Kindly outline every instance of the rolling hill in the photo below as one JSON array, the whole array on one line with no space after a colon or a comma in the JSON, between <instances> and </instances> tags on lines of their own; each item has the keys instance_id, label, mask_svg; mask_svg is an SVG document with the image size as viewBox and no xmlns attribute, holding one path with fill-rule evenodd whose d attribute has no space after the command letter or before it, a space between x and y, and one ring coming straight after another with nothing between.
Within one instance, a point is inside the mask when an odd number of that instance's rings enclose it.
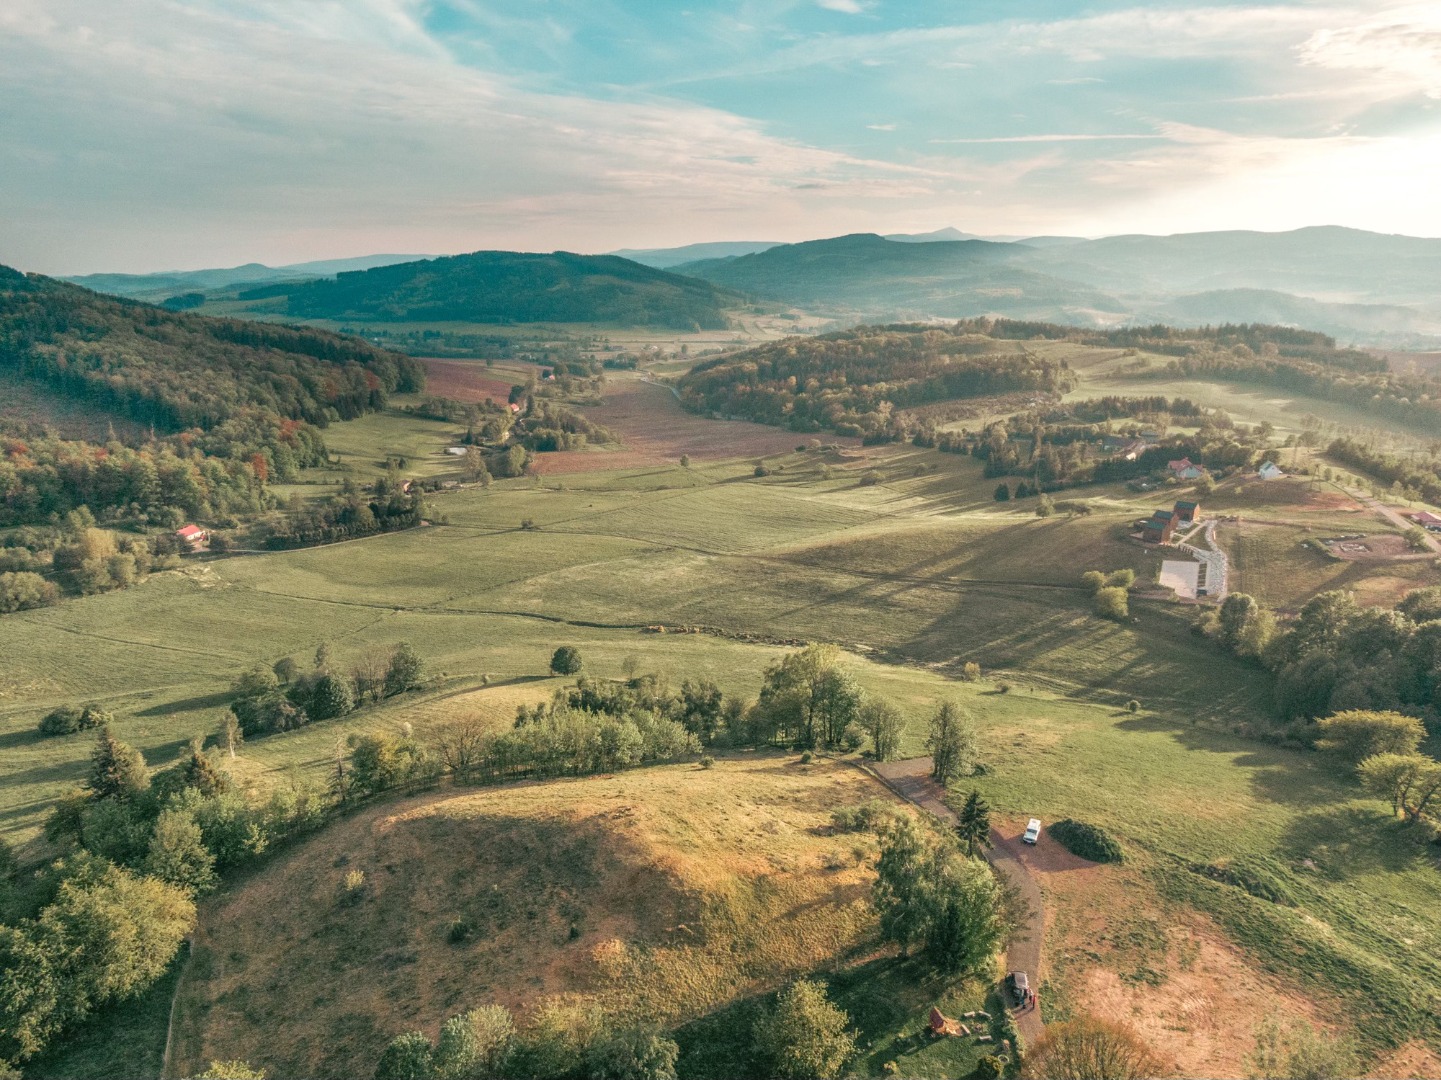
<instances>
[{"instance_id":1,"label":"rolling hill","mask_svg":"<svg viewBox=\"0 0 1441 1080\"><path fill-rule=\"evenodd\" d=\"M1025 250L1010 244L979 240L916 242L895 241L873 234L852 235L777 247L752 255L686 264L683 272L756 296L825 310L854 312L867 319L886 320L937 317L954 318L991 313L1050 321L1090 322L1087 312L1099 310L1123 321L1127 309L1115 299L1078 281L1064 281L1024 265Z\"/></svg>"},{"instance_id":2,"label":"rolling hill","mask_svg":"<svg viewBox=\"0 0 1441 1080\"><path fill-rule=\"evenodd\" d=\"M1441 240L1377 234L1324 226L1283 233L1223 232L1167 236L1119 236L1093 240L1046 236L1007 244L974 239L916 243L864 233L779 247L744 256L684 264L678 270L752 295L825 310L845 319L952 318L989 315L1099 326L1163 320L1189 325L1224 322L1277 321L1327 332L1349 342L1377 345L1425 345L1441 339L1441 310L1433 284L1441 278Z\"/></svg>"},{"instance_id":3,"label":"rolling hill","mask_svg":"<svg viewBox=\"0 0 1441 1080\"><path fill-rule=\"evenodd\" d=\"M61 279L99 292L154 302L179 294L255 286L271 282L307 280L335 274L427 258L421 255L389 255L381 254L342 259L323 260L273 267L258 263L251 263L229 268L216 268L187 271L170 271L145 274L97 273L65 277Z\"/></svg>"},{"instance_id":4,"label":"rolling hill","mask_svg":"<svg viewBox=\"0 0 1441 1080\"><path fill-rule=\"evenodd\" d=\"M548 254L485 251L338 274L336 279L264 286L239 293L241 301L283 298L283 313L304 318L385 321L459 321L485 323L609 322L680 329L720 329L729 325L725 310L741 299L714 284L651 268L616 256L589 256L560 252Z\"/></svg>"}]
</instances>

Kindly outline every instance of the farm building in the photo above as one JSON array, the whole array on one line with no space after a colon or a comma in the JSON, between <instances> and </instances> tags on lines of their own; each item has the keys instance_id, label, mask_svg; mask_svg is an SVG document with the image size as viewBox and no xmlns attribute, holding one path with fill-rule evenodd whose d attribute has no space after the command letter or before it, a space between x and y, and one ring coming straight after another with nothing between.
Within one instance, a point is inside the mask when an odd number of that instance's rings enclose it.
<instances>
[{"instance_id":1,"label":"farm building","mask_svg":"<svg viewBox=\"0 0 1441 1080\"><path fill-rule=\"evenodd\" d=\"M1184 480L1197 479L1202 475L1203 471L1201 467L1191 462L1187 456L1181 459L1170 461L1167 466L1169 470L1176 479Z\"/></svg>"},{"instance_id":2,"label":"farm building","mask_svg":"<svg viewBox=\"0 0 1441 1080\"><path fill-rule=\"evenodd\" d=\"M175 531L176 538L183 544L193 550L209 541L208 531L193 524L188 524Z\"/></svg>"},{"instance_id":3,"label":"farm building","mask_svg":"<svg viewBox=\"0 0 1441 1080\"><path fill-rule=\"evenodd\" d=\"M1175 511L1157 510L1142 526L1142 538L1144 542L1155 544L1169 543L1175 531L1178 521Z\"/></svg>"},{"instance_id":4,"label":"farm building","mask_svg":"<svg viewBox=\"0 0 1441 1080\"><path fill-rule=\"evenodd\" d=\"M1262 480L1272 480L1284 477L1285 473L1274 463L1269 461L1262 464L1259 470L1259 475Z\"/></svg>"},{"instance_id":5,"label":"farm building","mask_svg":"<svg viewBox=\"0 0 1441 1080\"><path fill-rule=\"evenodd\" d=\"M1102 441L1102 448L1105 453L1123 460L1134 461L1148 448L1147 442L1142 439L1112 435L1105 437Z\"/></svg>"},{"instance_id":6,"label":"farm building","mask_svg":"<svg viewBox=\"0 0 1441 1080\"><path fill-rule=\"evenodd\" d=\"M1441 517L1428 511L1423 511L1409 515L1414 522L1429 531L1441 531Z\"/></svg>"},{"instance_id":7,"label":"farm building","mask_svg":"<svg viewBox=\"0 0 1441 1080\"><path fill-rule=\"evenodd\" d=\"M1174 512L1180 524L1192 524L1200 517L1200 504L1195 501L1184 501L1176 501Z\"/></svg>"}]
</instances>

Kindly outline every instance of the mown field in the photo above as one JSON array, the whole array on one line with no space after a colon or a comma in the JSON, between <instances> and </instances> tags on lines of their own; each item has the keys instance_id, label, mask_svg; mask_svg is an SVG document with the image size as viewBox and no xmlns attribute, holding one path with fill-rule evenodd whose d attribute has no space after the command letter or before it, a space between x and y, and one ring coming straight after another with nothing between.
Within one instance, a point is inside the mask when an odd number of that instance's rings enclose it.
<instances>
[{"instance_id":1,"label":"mown field","mask_svg":"<svg viewBox=\"0 0 1441 1080\"><path fill-rule=\"evenodd\" d=\"M628 664L672 678L710 676L730 693L754 696L763 669L797 639L838 642L864 689L894 699L907 715L906 754L922 754L925 716L944 696L959 700L982 728L987 770L975 783L1008 821L1076 816L1113 828L1132 857L1120 871L1048 873L1047 996L1058 1016L1090 1007L1134 1018L1175 1041L1195 1074L1240 1074L1232 1026L1253 1023L1222 984L1237 980L1284 999L1295 1014L1359 1031L1377 1051L1416 1038L1439 1048L1441 880L1433 858L1315 758L1242 739L1234 733L1269 722L1270 688L1262 672L1226 659L1190 630L1192 608L1135 600L1130 624L1099 620L1076 582L1083 570L1130 567L1152 580L1160 559L1125 538L1130 523L1185 490L1136 495L1119 486L1082 490L1092 515L1036 519L1027 503L996 504L975 460L904 447L770 453L770 476L753 476L754 454L725 458L703 449L682 469L694 427L674 422L646 467L565 472L436 496L436 526L305 551L194 560L132 589L0 618L1 833L34 856L47 807L83 775L89 738L39 739L33 725L55 704L98 700L117 713L117 732L162 766L194 735L216 730L232 680L253 663L292 655L304 665L324 641L341 667L369 647L410 640L436 678L432 688L335 721L248 743L233 768L256 791L298 772L319 779L345 735L412 724L421 735L476 716L498 727L563 683L545 670L556 645L578 645L592 674L617 677ZM1241 587L1285 608L1325 588L1432 581L1430 563L1354 568L1301 549L1299 539L1357 523L1387 530L1331 487L1224 484L1207 506L1245 520L1222 539L1236 560ZM347 844L377 860L379 822L391 817L463 831L523 818L539 829L558 828L539 787L477 793L485 825L421 803L380 808L319 836L326 858L284 856L245 889L293 887L323 895ZM415 996L413 1016L371 995L355 1008L359 1047L416 1021L431 1031L469 990L457 983L450 945L408 946L398 939L355 969L413 981L433 969L436 991ZM326 439L346 463L373 469L393 453L441 471L452 428L392 413L328 429ZM1246 854L1281 866L1299 906L1277 907L1192 872L1191 866ZM190 1063L222 1045L262 1057L247 1040L274 1010L261 994L188 1028ZM777 964L730 994L674 1015L715 1076L728 1060L702 1019L716 1005L743 1009L796 965ZM244 892L217 897L228 932L243 936L216 969L265 986L275 955L232 901ZM685 766L592 783L584 817L604 784L622 785L637 807L669 785L709 784L749 767L729 760L704 777ZM685 824L652 824L680 847L732 844L725 821L745 814L723 808ZM451 873L402 844L377 876L390 891L420 872ZM838 766L805 798L808 814L866 781ZM872 980L895 980L890 968L835 975L863 1012ZM779 833L813 857L826 846L779 810ZM877 1040L899 1038L918 999L874 1022ZM103 1055L86 1057L99 1073L60 1060L35 1075L103 1075ZM845 951L836 937L804 961L830 970ZM460 898L485 868L432 885ZM327 999L315 1007L343 1035L344 1002ZM562 964L546 987L521 987L516 1002L579 975ZM333 992L311 984L286 989L287 1001ZM957 681L966 661L982 664L982 683ZM898 1056L903 1076L941 1064ZM303 1031L274 1049L299 1055ZM800 776L791 761L776 762L776 776ZM490 971L491 960L472 957L465 971ZM1177 1003L1209 994L1209 1011ZM421 920L395 933L425 936ZM892 1058L868 1055L870 1072Z\"/></svg>"}]
</instances>

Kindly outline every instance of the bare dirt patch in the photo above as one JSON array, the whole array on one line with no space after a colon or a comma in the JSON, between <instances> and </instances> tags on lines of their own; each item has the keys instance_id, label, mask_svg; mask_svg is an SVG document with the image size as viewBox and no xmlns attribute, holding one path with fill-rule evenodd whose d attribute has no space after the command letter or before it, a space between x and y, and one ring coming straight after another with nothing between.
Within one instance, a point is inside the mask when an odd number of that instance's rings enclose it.
<instances>
[{"instance_id":1,"label":"bare dirt patch","mask_svg":"<svg viewBox=\"0 0 1441 1080\"><path fill-rule=\"evenodd\" d=\"M1410 1042L1382 1060L1369 1075L1380 1080L1388 1080L1399 1077L1413 1078L1417 1080L1441 1080L1441 1056L1421 1042Z\"/></svg>"},{"instance_id":2,"label":"bare dirt patch","mask_svg":"<svg viewBox=\"0 0 1441 1080\"><path fill-rule=\"evenodd\" d=\"M1255 965L1203 915L1161 906L1141 874L1129 867L1093 865L1070 854L1044 838L1026 858L1046 894L1049 977L1063 988L1067 1007L1074 1013L1087 1012L1128 1024L1173 1059L1180 1076L1217 1078L1244 1077L1256 1027L1264 1018L1319 1024L1328 1013Z\"/></svg>"},{"instance_id":3,"label":"bare dirt patch","mask_svg":"<svg viewBox=\"0 0 1441 1080\"><path fill-rule=\"evenodd\" d=\"M808 442L812 437L744 421L715 420L689 413L678 402L668 387L623 375L607 382L603 404L582 407L587 417L612 431L620 440L620 447L603 446L537 455L534 470L543 475L675 465L683 455L697 462L771 456L788 452ZM861 440L827 435L823 441L850 449L858 448Z\"/></svg>"},{"instance_id":4,"label":"bare dirt patch","mask_svg":"<svg viewBox=\"0 0 1441 1080\"><path fill-rule=\"evenodd\" d=\"M1424 560L1435 557L1433 552L1413 552L1403 537L1383 534L1361 536L1354 539L1326 540L1328 550L1336 557L1347 561L1366 562L1385 562L1403 560Z\"/></svg>"},{"instance_id":5,"label":"bare dirt patch","mask_svg":"<svg viewBox=\"0 0 1441 1080\"><path fill-rule=\"evenodd\" d=\"M1130 982L1108 967L1096 967L1087 972L1080 987L1087 1009L1100 1016L1132 1025L1154 1046L1161 1048L1175 1060L1179 1074L1191 1077L1241 1077L1247 1075L1247 1059L1254 1045L1254 1031L1262 1020L1272 1018L1315 1026L1320 1020L1308 1003L1249 965L1241 953L1210 928L1198 923L1167 928L1172 964L1160 984Z\"/></svg>"},{"instance_id":6,"label":"bare dirt patch","mask_svg":"<svg viewBox=\"0 0 1441 1080\"><path fill-rule=\"evenodd\" d=\"M620 435L626 448L653 456L653 460L675 462L683 453L696 460L720 460L739 457L759 457L784 453L809 441L809 436L745 421L715 420L689 413L681 406L668 387L634 378L619 378L607 383L604 404L585 408L585 415ZM823 441L849 447L860 446L860 439L826 435Z\"/></svg>"},{"instance_id":7,"label":"bare dirt patch","mask_svg":"<svg viewBox=\"0 0 1441 1080\"><path fill-rule=\"evenodd\" d=\"M482 362L431 358L423 358L421 361L427 371L427 393L459 401L479 403L489 398L498 404L506 404L511 387L516 384L502 375L497 375Z\"/></svg>"}]
</instances>

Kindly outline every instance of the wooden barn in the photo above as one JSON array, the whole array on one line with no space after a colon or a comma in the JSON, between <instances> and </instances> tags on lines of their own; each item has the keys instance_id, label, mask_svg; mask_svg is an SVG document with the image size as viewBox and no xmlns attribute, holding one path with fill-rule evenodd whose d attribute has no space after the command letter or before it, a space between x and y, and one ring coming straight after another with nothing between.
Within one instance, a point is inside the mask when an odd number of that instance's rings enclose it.
<instances>
[{"instance_id":1,"label":"wooden barn","mask_svg":"<svg viewBox=\"0 0 1441 1080\"><path fill-rule=\"evenodd\" d=\"M1143 523L1142 530L1142 538L1144 542L1155 544L1164 544L1170 542L1177 526L1178 520L1175 511L1158 510L1153 513L1152 517Z\"/></svg>"}]
</instances>

